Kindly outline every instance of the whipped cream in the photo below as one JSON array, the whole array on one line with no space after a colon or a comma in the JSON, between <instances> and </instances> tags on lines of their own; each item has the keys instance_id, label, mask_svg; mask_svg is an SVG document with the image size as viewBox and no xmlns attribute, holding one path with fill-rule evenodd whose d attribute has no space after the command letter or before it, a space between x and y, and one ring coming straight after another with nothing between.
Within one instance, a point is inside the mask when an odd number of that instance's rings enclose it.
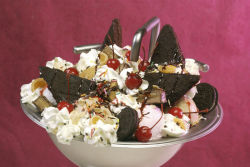
<instances>
[{"instance_id":1,"label":"whipped cream","mask_svg":"<svg viewBox=\"0 0 250 167\"><path fill-rule=\"evenodd\" d=\"M69 144L76 137L80 137L87 143L97 145L107 145L116 142L117 138L116 133L118 129L119 119L112 116L108 116L104 118L99 117L103 120L99 120L93 123L91 119L94 115L91 116L89 112L88 114L87 107L92 107L91 103L94 103L95 99L81 99L76 103L77 107L70 113L69 113L66 107L60 110L55 107L50 107L46 108L42 113L42 118L41 123L46 126L47 131L56 135L58 141L63 144ZM102 122L106 120L108 122Z\"/></svg>"},{"instance_id":2,"label":"whipped cream","mask_svg":"<svg viewBox=\"0 0 250 167\"><path fill-rule=\"evenodd\" d=\"M51 69L55 68L53 69L58 69L62 71L64 71L68 68L73 67L73 64L72 63L65 60L59 57L55 57L53 60L49 61L46 63L46 67L53 68Z\"/></svg>"},{"instance_id":3,"label":"whipped cream","mask_svg":"<svg viewBox=\"0 0 250 167\"><path fill-rule=\"evenodd\" d=\"M33 104L33 100L34 102L40 95L41 97L41 95L45 97L48 101L54 105L58 104L56 102L56 101L53 96L51 92L48 88L46 88L42 91L42 95L41 93L42 88L38 88L34 91L32 93L32 82L35 80L32 80L29 84L25 84L21 86L21 93L20 91L21 99L22 103L27 103L33 106L33 107L37 107Z\"/></svg>"},{"instance_id":4,"label":"whipped cream","mask_svg":"<svg viewBox=\"0 0 250 167\"><path fill-rule=\"evenodd\" d=\"M121 110L125 108L127 106L123 106L119 105L121 106L110 105L110 110L115 113L118 114L122 111Z\"/></svg>"},{"instance_id":5,"label":"whipped cream","mask_svg":"<svg viewBox=\"0 0 250 167\"><path fill-rule=\"evenodd\" d=\"M60 110L58 108L54 107L47 107L49 108L45 108L41 115L42 115L41 123L46 126L47 131L55 134L59 131L58 130L62 128L63 126L68 124L70 119L70 115L66 107Z\"/></svg>"},{"instance_id":6,"label":"whipped cream","mask_svg":"<svg viewBox=\"0 0 250 167\"><path fill-rule=\"evenodd\" d=\"M80 130L79 126L72 124L68 124L66 125L61 127L56 134L57 138L58 141L63 144L68 144L68 146L73 139L74 138L80 135Z\"/></svg>"},{"instance_id":7,"label":"whipped cream","mask_svg":"<svg viewBox=\"0 0 250 167\"><path fill-rule=\"evenodd\" d=\"M43 96L46 97L47 100L54 105L58 104L57 103L54 97L53 96L53 95L49 89L47 88L45 89L44 90L42 93Z\"/></svg>"},{"instance_id":8,"label":"whipped cream","mask_svg":"<svg viewBox=\"0 0 250 167\"><path fill-rule=\"evenodd\" d=\"M96 49L92 49L87 53L81 53L80 58L77 64L76 63L76 67L79 73L80 73L85 70L89 67L96 66L99 59L98 57L99 51L95 50Z\"/></svg>"},{"instance_id":9,"label":"whipped cream","mask_svg":"<svg viewBox=\"0 0 250 167\"><path fill-rule=\"evenodd\" d=\"M131 46L127 45L123 47L123 49L131 51Z\"/></svg>"},{"instance_id":10,"label":"whipped cream","mask_svg":"<svg viewBox=\"0 0 250 167\"><path fill-rule=\"evenodd\" d=\"M117 73L119 72L117 72L111 68L110 68L106 65L102 65L104 66L99 67L97 70L95 77L94 76L93 80L98 81L107 81L111 82L112 80L116 80L119 87L119 89L123 89L125 86L124 79Z\"/></svg>"},{"instance_id":11,"label":"whipped cream","mask_svg":"<svg viewBox=\"0 0 250 167\"><path fill-rule=\"evenodd\" d=\"M120 58L124 58L123 53L123 48L121 48L115 44L112 46L113 45L108 46L112 49L114 49L114 53Z\"/></svg>"},{"instance_id":12,"label":"whipped cream","mask_svg":"<svg viewBox=\"0 0 250 167\"><path fill-rule=\"evenodd\" d=\"M175 73L180 74L182 73L182 68L179 66L177 66L175 70Z\"/></svg>"},{"instance_id":13,"label":"whipped cream","mask_svg":"<svg viewBox=\"0 0 250 167\"><path fill-rule=\"evenodd\" d=\"M33 106L34 108L35 106L32 102L37 99L40 95L40 91L41 89L39 88L37 89L33 92L32 93L31 87L31 83L27 84L25 84L21 86L21 91L20 96L21 94L21 99L22 103L27 103Z\"/></svg>"},{"instance_id":14,"label":"whipped cream","mask_svg":"<svg viewBox=\"0 0 250 167\"><path fill-rule=\"evenodd\" d=\"M137 110L141 107L141 103L138 103L136 99L138 98L130 95L126 95L118 92L116 95L116 100L115 98L112 102L113 104L117 104L121 105L124 104L136 110Z\"/></svg>"},{"instance_id":15,"label":"whipped cream","mask_svg":"<svg viewBox=\"0 0 250 167\"><path fill-rule=\"evenodd\" d=\"M192 75L200 75L199 70L199 66L195 61L194 59L185 59L185 69Z\"/></svg>"},{"instance_id":16,"label":"whipped cream","mask_svg":"<svg viewBox=\"0 0 250 167\"><path fill-rule=\"evenodd\" d=\"M113 143L117 142L117 135L116 133L118 129L118 124L117 126L118 120L119 119L113 119L114 123L112 124L107 124L100 120L97 121L96 124L92 124L89 126L85 127L81 133L82 133L84 137L84 141L89 144L93 144L97 146L100 146L109 145Z\"/></svg>"}]
</instances>

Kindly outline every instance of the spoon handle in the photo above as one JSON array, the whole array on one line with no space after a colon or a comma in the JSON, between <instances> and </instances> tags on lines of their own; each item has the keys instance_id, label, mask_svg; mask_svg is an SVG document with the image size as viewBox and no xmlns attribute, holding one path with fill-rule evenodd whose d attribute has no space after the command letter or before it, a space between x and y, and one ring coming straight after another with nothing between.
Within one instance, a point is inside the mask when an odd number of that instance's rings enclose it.
<instances>
[{"instance_id":1,"label":"spoon handle","mask_svg":"<svg viewBox=\"0 0 250 167\"><path fill-rule=\"evenodd\" d=\"M139 57L140 50L141 44L142 39L147 32L151 31L151 37L149 47L148 58L150 58L152 54L157 38L159 34L160 28L160 19L156 17L154 17L151 19L146 23L139 29L137 31L134 36L132 44L130 60L133 61L137 61Z\"/></svg>"}]
</instances>

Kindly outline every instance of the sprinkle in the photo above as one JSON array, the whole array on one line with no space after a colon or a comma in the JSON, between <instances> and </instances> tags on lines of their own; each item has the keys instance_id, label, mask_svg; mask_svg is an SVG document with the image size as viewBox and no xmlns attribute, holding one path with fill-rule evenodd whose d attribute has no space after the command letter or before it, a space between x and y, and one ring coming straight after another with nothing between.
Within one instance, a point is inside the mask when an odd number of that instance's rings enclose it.
<instances>
[{"instance_id":1,"label":"sprinkle","mask_svg":"<svg viewBox=\"0 0 250 167\"><path fill-rule=\"evenodd\" d=\"M92 137L95 131L95 128L91 129L91 137Z\"/></svg>"},{"instance_id":2,"label":"sprinkle","mask_svg":"<svg viewBox=\"0 0 250 167\"><path fill-rule=\"evenodd\" d=\"M107 75L108 69L105 69L107 70L103 72L99 75L101 77L103 74L105 78L106 73Z\"/></svg>"}]
</instances>

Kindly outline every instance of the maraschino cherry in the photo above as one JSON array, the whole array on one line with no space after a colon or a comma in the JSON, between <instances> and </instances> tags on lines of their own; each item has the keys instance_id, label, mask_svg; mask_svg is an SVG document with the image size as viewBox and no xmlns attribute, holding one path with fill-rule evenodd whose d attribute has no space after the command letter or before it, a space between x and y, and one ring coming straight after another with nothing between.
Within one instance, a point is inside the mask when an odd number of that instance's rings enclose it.
<instances>
[{"instance_id":1,"label":"maraschino cherry","mask_svg":"<svg viewBox=\"0 0 250 167\"><path fill-rule=\"evenodd\" d=\"M145 142L149 141L149 140L152 136L151 128L150 128L146 126L143 126L139 127L136 131L135 135L138 141Z\"/></svg>"},{"instance_id":2,"label":"maraschino cherry","mask_svg":"<svg viewBox=\"0 0 250 167\"><path fill-rule=\"evenodd\" d=\"M79 74L76 68L71 67L67 69L63 72L67 73L68 76L70 73L70 75L74 75L78 76Z\"/></svg>"},{"instance_id":3,"label":"maraschino cherry","mask_svg":"<svg viewBox=\"0 0 250 167\"><path fill-rule=\"evenodd\" d=\"M125 82L126 86L130 89L132 90L133 89L138 89L142 83L142 79L138 74L134 73L129 73L127 78Z\"/></svg>"},{"instance_id":4,"label":"maraschino cherry","mask_svg":"<svg viewBox=\"0 0 250 167\"><path fill-rule=\"evenodd\" d=\"M150 128L146 126L144 126L138 127L135 133L135 135L138 141L145 142L149 141L152 136L152 129L159 123L162 118L164 113L163 112L164 108L163 110L163 104L161 104L161 116L157 122ZM142 116L140 120L141 121L143 116L145 115L142 112Z\"/></svg>"},{"instance_id":5,"label":"maraschino cherry","mask_svg":"<svg viewBox=\"0 0 250 167\"><path fill-rule=\"evenodd\" d=\"M139 71L143 71L144 72L150 64L148 61L141 61L138 66Z\"/></svg>"},{"instance_id":6,"label":"maraschino cherry","mask_svg":"<svg viewBox=\"0 0 250 167\"><path fill-rule=\"evenodd\" d=\"M65 106L68 110L70 114L71 110L72 112L74 108L74 106L66 101L60 101L62 102L58 103L57 108L60 110L64 108Z\"/></svg>"},{"instance_id":7,"label":"maraschino cherry","mask_svg":"<svg viewBox=\"0 0 250 167\"><path fill-rule=\"evenodd\" d=\"M143 71L144 72L150 64L149 62L145 60L145 49L142 45L142 47L144 54L143 60L139 63L138 67L139 71Z\"/></svg>"},{"instance_id":8,"label":"maraschino cherry","mask_svg":"<svg viewBox=\"0 0 250 167\"><path fill-rule=\"evenodd\" d=\"M114 69L115 71L120 65L120 63L118 59L114 59L113 57L113 59L109 59L107 62L107 66Z\"/></svg>"},{"instance_id":9,"label":"maraschino cherry","mask_svg":"<svg viewBox=\"0 0 250 167\"><path fill-rule=\"evenodd\" d=\"M113 58L108 60L107 62L107 66L114 69L115 71L120 65L120 64L119 60L114 58L115 53L114 55L114 49L113 44L112 44L113 56ZM108 37L111 43L112 43L113 43L113 42L110 36L108 34Z\"/></svg>"},{"instance_id":10,"label":"maraschino cherry","mask_svg":"<svg viewBox=\"0 0 250 167\"><path fill-rule=\"evenodd\" d=\"M169 109L168 112L168 113L173 115L174 116L179 117L177 118L182 118L183 117L183 113L182 109L181 109L178 107L173 107Z\"/></svg>"},{"instance_id":11,"label":"maraschino cherry","mask_svg":"<svg viewBox=\"0 0 250 167\"><path fill-rule=\"evenodd\" d=\"M128 50L125 55L128 60L129 62L130 60L130 58L131 52L132 51Z\"/></svg>"}]
</instances>

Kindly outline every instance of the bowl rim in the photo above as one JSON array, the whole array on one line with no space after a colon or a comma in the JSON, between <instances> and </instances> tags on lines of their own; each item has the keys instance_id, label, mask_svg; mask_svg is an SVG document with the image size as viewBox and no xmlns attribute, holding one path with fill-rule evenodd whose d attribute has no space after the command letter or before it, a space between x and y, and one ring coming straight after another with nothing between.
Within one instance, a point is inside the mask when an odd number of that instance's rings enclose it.
<instances>
[{"instance_id":1,"label":"bowl rim","mask_svg":"<svg viewBox=\"0 0 250 167\"><path fill-rule=\"evenodd\" d=\"M193 141L205 136L211 133L212 132L219 126L223 119L223 110L220 104L218 103L216 107L213 111L211 111L204 116L206 120L202 120L202 125L200 121L200 123L194 127L189 130L193 130L194 131L189 131L187 134L177 138L169 137L156 140L147 142L129 141L119 141L115 143L111 144L111 147L116 147L135 148L139 148L160 147L169 145L182 144L183 144L187 142ZM31 105L26 103L22 103L20 100L21 106L21 107L26 116L29 118L38 125L43 128L46 129L46 128L40 121L42 117L41 116L37 109ZM75 141L82 142L84 143L81 139L77 138L72 139ZM197 128L194 130L192 129Z\"/></svg>"}]
</instances>

